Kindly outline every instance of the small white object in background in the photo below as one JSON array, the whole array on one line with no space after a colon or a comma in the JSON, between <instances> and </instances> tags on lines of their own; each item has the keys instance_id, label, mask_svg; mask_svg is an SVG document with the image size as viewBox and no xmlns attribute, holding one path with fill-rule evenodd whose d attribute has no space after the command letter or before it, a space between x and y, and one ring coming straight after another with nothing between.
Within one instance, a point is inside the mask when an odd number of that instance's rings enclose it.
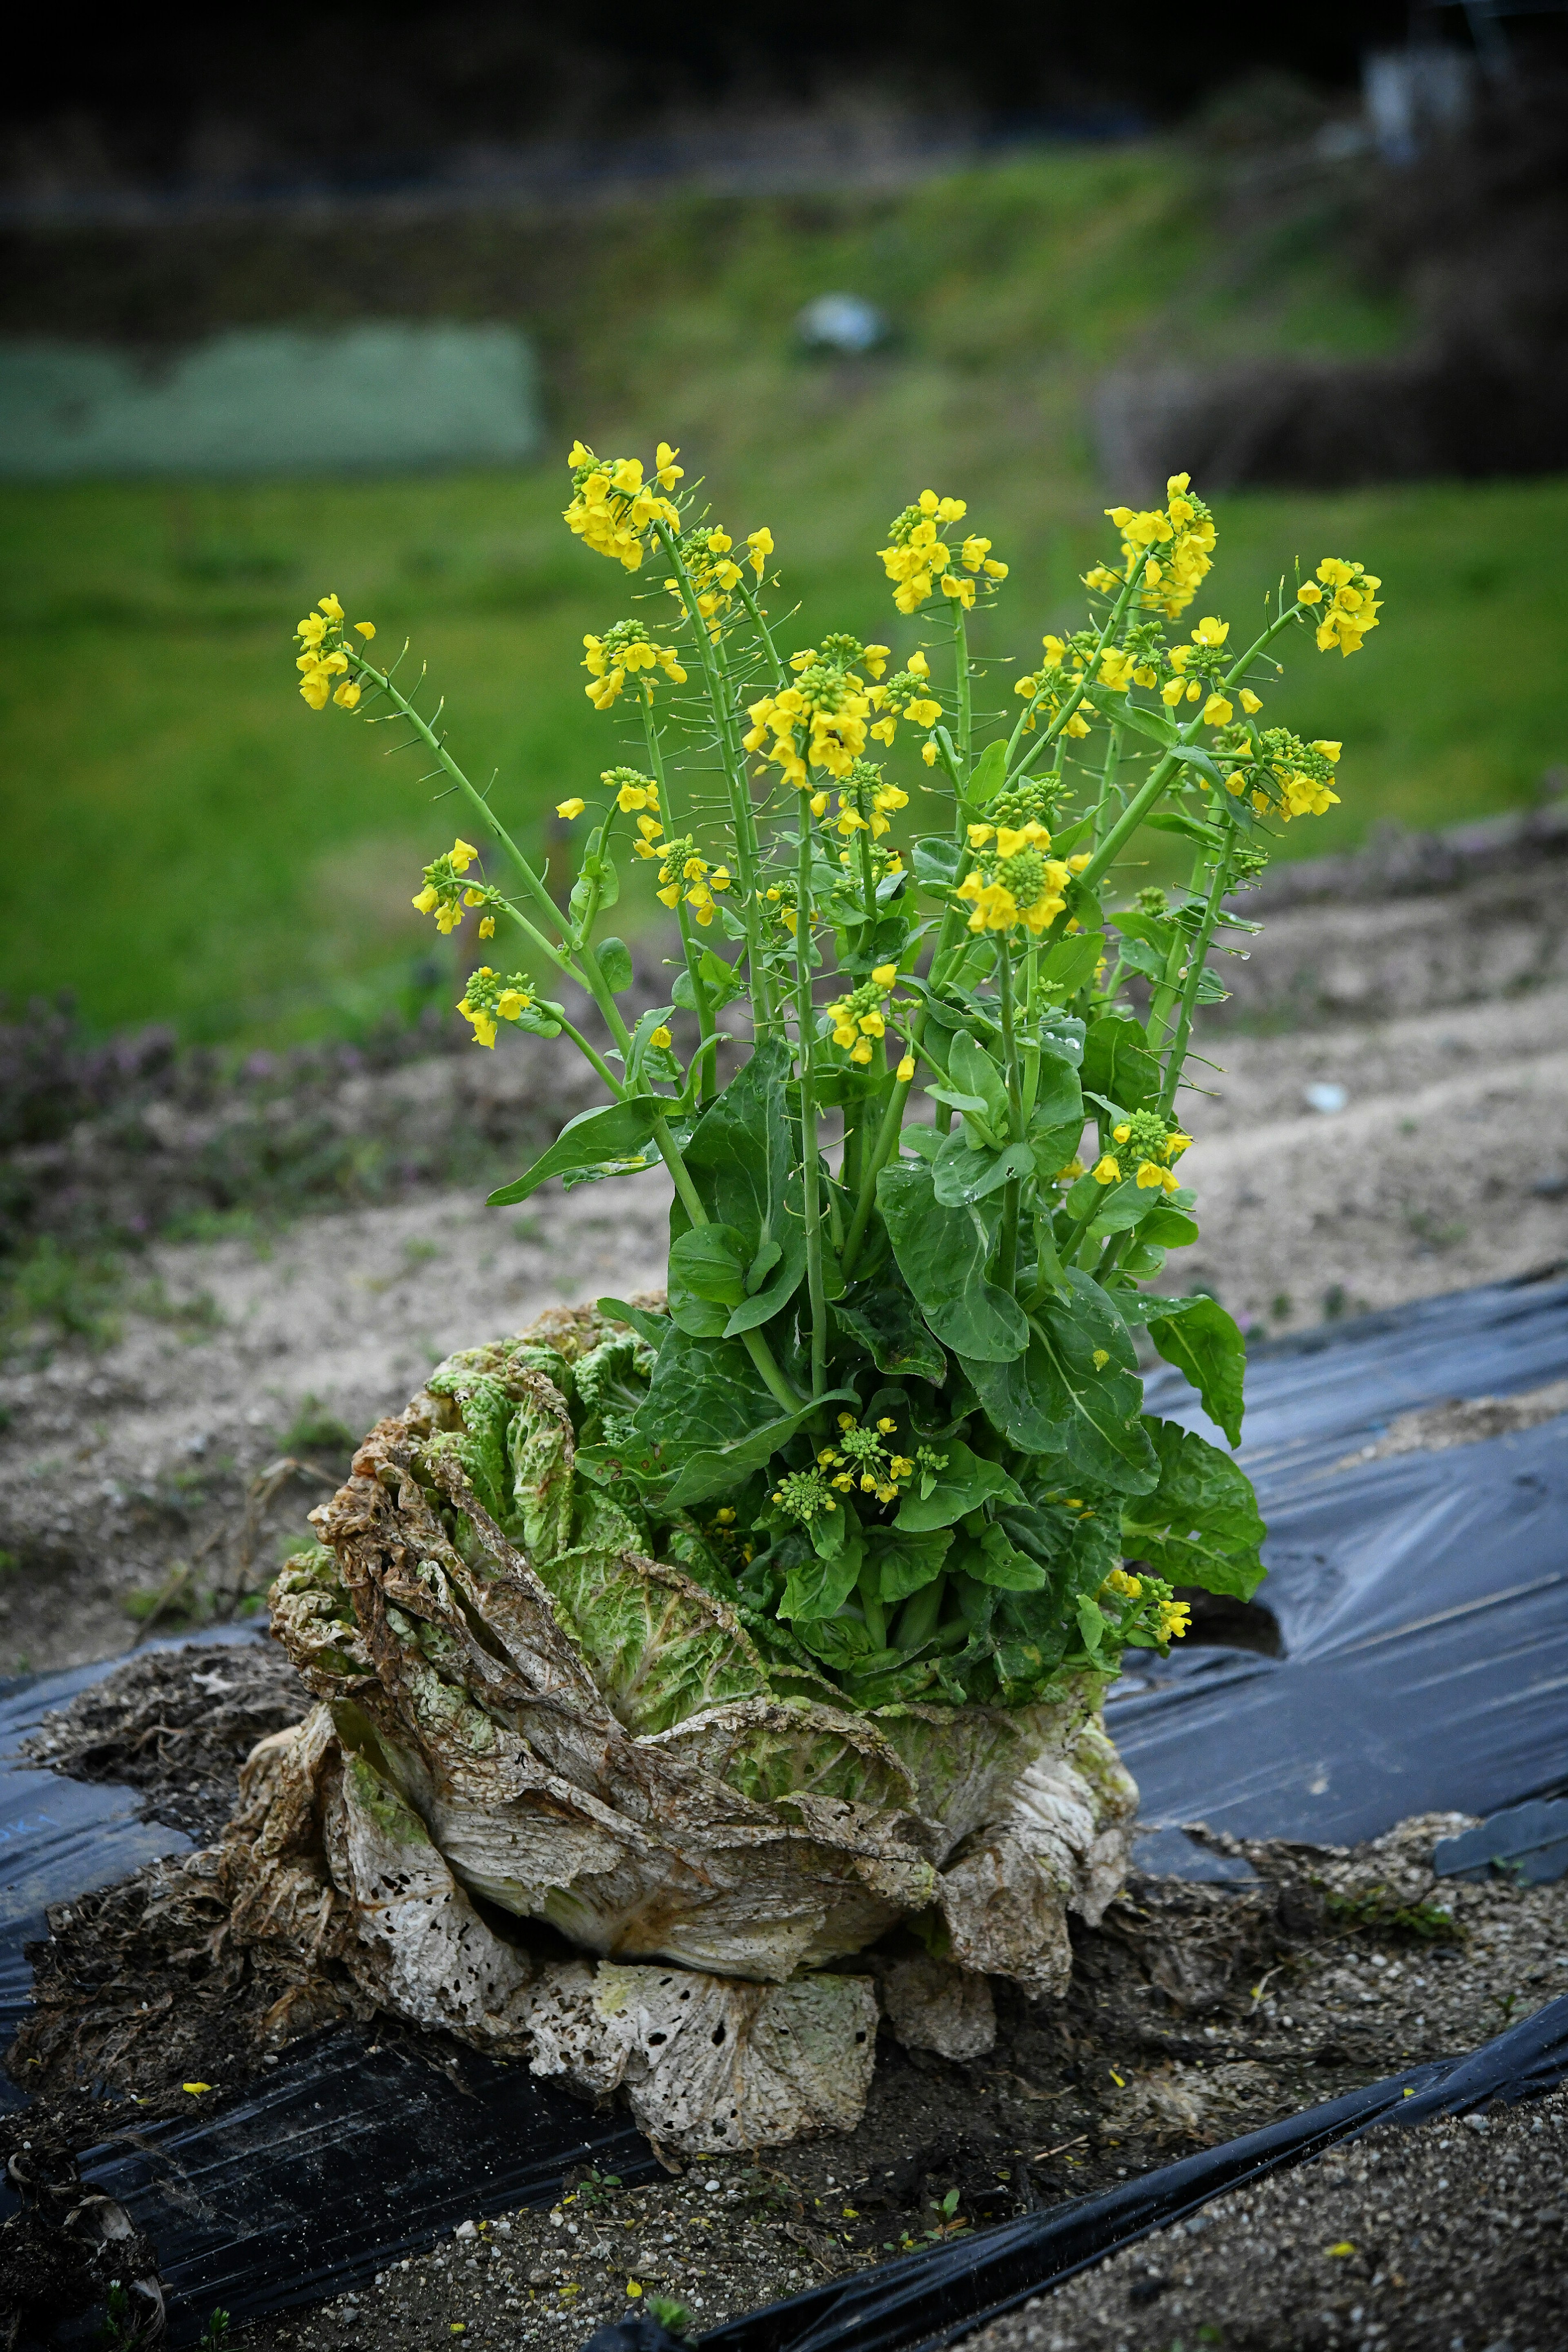
<instances>
[{"instance_id":1,"label":"small white object in background","mask_svg":"<svg viewBox=\"0 0 1568 2352\"><path fill-rule=\"evenodd\" d=\"M1318 1114L1330 1115L1343 1111L1349 1100L1347 1089L1337 1082L1318 1080L1304 1088L1303 1098L1308 1108Z\"/></svg>"},{"instance_id":2,"label":"small white object in background","mask_svg":"<svg viewBox=\"0 0 1568 2352\"><path fill-rule=\"evenodd\" d=\"M836 292L822 295L807 303L798 315L796 326L802 341L810 348L853 355L868 352L886 339L889 325L883 314L869 302L853 294Z\"/></svg>"}]
</instances>

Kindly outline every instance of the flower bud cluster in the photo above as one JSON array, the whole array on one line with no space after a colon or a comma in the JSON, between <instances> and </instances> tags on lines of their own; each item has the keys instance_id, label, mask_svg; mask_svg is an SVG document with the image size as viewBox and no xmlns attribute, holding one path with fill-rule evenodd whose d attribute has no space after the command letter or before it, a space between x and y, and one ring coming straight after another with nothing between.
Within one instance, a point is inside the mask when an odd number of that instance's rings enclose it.
<instances>
[{"instance_id":1,"label":"flower bud cluster","mask_svg":"<svg viewBox=\"0 0 1568 2352\"><path fill-rule=\"evenodd\" d=\"M873 1040L882 1040L886 1031L886 1001L899 976L897 965L890 963L875 967L869 979L843 996L823 1008L822 1020L837 1046L849 1052L852 1063L863 1067L873 1060Z\"/></svg>"},{"instance_id":2,"label":"flower bud cluster","mask_svg":"<svg viewBox=\"0 0 1568 2352\"><path fill-rule=\"evenodd\" d=\"M478 878L471 884L463 879L480 854L474 845L457 837L451 851L427 864L423 870L423 887L411 902L418 912L434 915L440 931L447 935L460 924L467 908L501 905L500 894ZM494 936L495 923L493 913L486 915L479 927L482 937Z\"/></svg>"},{"instance_id":3,"label":"flower bud cluster","mask_svg":"<svg viewBox=\"0 0 1568 2352\"><path fill-rule=\"evenodd\" d=\"M464 996L455 1009L473 1024L476 1044L494 1048L498 1021L514 1022L533 1005L533 995L526 975L517 972L505 979L486 965L470 974Z\"/></svg>"},{"instance_id":4,"label":"flower bud cluster","mask_svg":"<svg viewBox=\"0 0 1568 2352\"><path fill-rule=\"evenodd\" d=\"M1128 1172L1134 1172L1139 1190L1163 1189L1169 1193L1179 1188L1180 1181L1173 1167L1192 1139L1158 1112L1140 1111L1116 1123L1111 1133L1112 1150L1103 1154L1093 1171L1094 1180L1103 1187L1120 1181Z\"/></svg>"},{"instance_id":5,"label":"flower bud cluster","mask_svg":"<svg viewBox=\"0 0 1568 2352\"><path fill-rule=\"evenodd\" d=\"M643 622L634 618L618 622L601 636L587 633L584 637L585 655L582 666L591 673L591 681L583 690L596 709L609 709L620 696L629 675L634 679L639 696L653 700L653 679L640 675L659 668L673 684L685 684L687 675L674 647L656 646Z\"/></svg>"},{"instance_id":6,"label":"flower bud cluster","mask_svg":"<svg viewBox=\"0 0 1568 2352\"><path fill-rule=\"evenodd\" d=\"M1087 854L1067 862L1049 856L1051 836L1045 826L1032 818L1020 827L976 824L969 825L967 839L976 862L956 888L956 897L970 905L968 927L971 931L1009 931L1020 922L1035 936L1041 932L1065 908L1064 892L1072 874L1090 861Z\"/></svg>"}]
</instances>

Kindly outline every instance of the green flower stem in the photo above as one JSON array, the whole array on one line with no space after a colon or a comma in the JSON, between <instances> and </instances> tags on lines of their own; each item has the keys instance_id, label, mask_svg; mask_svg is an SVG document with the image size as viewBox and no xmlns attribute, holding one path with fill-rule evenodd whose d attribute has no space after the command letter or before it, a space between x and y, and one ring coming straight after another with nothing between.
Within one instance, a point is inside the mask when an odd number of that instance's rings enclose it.
<instances>
[{"instance_id":1,"label":"green flower stem","mask_svg":"<svg viewBox=\"0 0 1568 2352\"><path fill-rule=\"evenodd\" d=\"M966 787L971 772L972 709L972 688L965 609L961 599L956 597L949 600L952 605L956 698L956 749Z\"/></svg>"},{"instance_id":2,"label":"green flower stem","mask_svg":"<svg viewBox=\"0 0 1568 2352\"><path fill-rule=\"evenodd\" d=\"M884 1651L887 1645L886 1609L880 1597L880 1563L869 1558L861 1571L858 1582L858 1594L865 1623L877 1652Z\"/></svg>"},{"instance_id":3,"label":"green flower stem","mask_svg":"<svg viewBox=\"0 0 1568 2352\"><path fill-rule=\"evenodd\" d=\"M1024 970L1023 1012L1029 1029L1021 1045L1023 1130L1027 1130L1038 1096L1041 1050L1034 1022L1035 998L1038 982L1039 943L1034 934L1030 933L1026 950Z\"/></svg>"},{"instance_id":4,"label":"green flower stem","mask_svg":"<svg viewBox=\"0 0 1568 2352\"><path fill-rule=\"evenodd\" d=\"M1170 1012L1179 994L1179 977L1186 958L1186 936L1178 927L1167 954L1163 976L1152 991L1149 1014L1145 1026L1145 1040L1151 1049L1158 1053ZM1189 900L1197 897L1204 878L1207 854L1200 848L1195 858L1187 887Z\"/></svg>"},{"instance_id":5,"label":"green flower stem","mask_svg":"<svg viewBox=\"0 0 1568 2352\"><path fill-rule=\"evenodd\" d=\"M758 1036L765 1034L774 1024L775 1015L764 948L759 894L760 858L755 813L719 651L712 641L675 536L663 520L656 526L659 540L674 567L685 607L692 624L725 772L736 837L737 865L743 893L749 979Z\"/></svg>"},{"instance_id":6,"label":"green flower stem","mask_svg":"<svg viewBox=\"0 0 1568 2352\"><path fill-rule=\"evenodd\" d=\"M746 609L764 645L774 670L776 682L779 687L789 683L789 672L778 651L765 619L756 601L754 592L743 578L737 584L737 592Z\"/></svg>"},{"instance_id":7,"label":"green flower stem","mask_svg":"<svg viewBox=\"0 0 1568 2352\"><path fill-rule=\"evenodd\" d=\"M1228 821L1226 849L1217 860L1200 928L1189 949L1186 977L1182 992L1178 1017L1169 1053L1158 1106L1161 1116L1170 1118L1183 1074L1195 1012L1210 942L1218 924L1229 875L1229 845L1234 835L1234 824Z\"/></svg>"},{"instance_id":8,"label":"green flower stem","mask_svg":"<svg viewBox=\"0 0 1568 2352\"><path fill-rule=\"evenodd\" d=\"M684 956L696 1006L702 1046L707 1046L716 1037L716 1024L709 993L700 975L700 947L694 939L685 897L677 898L676 912ZM653 721L651 688L644 685L643 692L644 731L650 767L659 789L661 812L668 833L667 786L658 732ZM704 1101L711 1099L716 1087L716 1062L709 1062L704 1082Z\"/></svg>"},{"instance_id":9,"label":"green flower stem","mask_svg":"<svg viewBox=\"0 0 1568 2352\"><path fill-rule=\"evenodd\" d=\"M392 680L390 674L376 669L355 647L344 646L361 672L373 679L401 716L406 719L516 868L529 895L568 941L575 944L571 926L556 905L540 877L501 824L486 801L454 761L440 737ZM542 939L538 941L559 968L581 982L581 977Z\"/></svg>"},{"instance_id":10,"label":"green flower stem","mask_svg":"<svg viewBox=\"0 0 1568 2352\"><path fill-rule=\"evenodd\" d=\"M1024 1132L1021 1076L1015 1026L1012 979L1008 937L1004 932L998 940L998 1004L1009 1098L1010 1136L1014 1141L1021 1139ZM1016 1280L1021 1186L1020 1178L1009 1177L1004 1187L997 1279L999 1286L1011 1293Z\"/></svg>"},{"instance_id":11,"label":"green flower stem","mask_svg":"<svg viewBox=\"0 0 1568 2352\"><path fill-rule=\"evenodd\" d=\"M808 1287L811 1323L811 1397L819 1397L826 1387L828 1315L822 1260L822 1231L815 1087L814 1018L811 985L811 818L804 795L800 807L800 823L796 929L797 1048L800 1087L803 1200Z\"/></svg>"},{"instance_id":12,"label":"green flower stem","mask_svg":"<svg viewBox=\"0 0 1568 2352\"><path fill-rule=\"evenodd\" d=\"M1093 822L1092 837L1097 844L1103 833L1115 790L1121 751L1121 730L1113 720L1109 727L1109 740Z\"/></svg>"},{"instance_id":13,"label":"green flower stem","mask_svg":"<svg viewBox=\"0 0 1568 2352\"><path fill-rule=\"evenodd\" d=\"M628 1091L624 1082L617 1078L590 1042L561 1012L550 1016L559 1020L563 1032L571 1039L600 1077L617 1099L624 1099Z\"/></svg>"},{"instance_id":14,"label":"green flower stem","mask_svg":"<svg viewBox=\"0 0 1568 2352\"><path fill-rule=\"evenodd\" d=\"M1039 752L1058 739L1081 702L1103 651L1111 643L1120 625L1132 598L1141 587L1145 567L1152 551L1146 551L1117 597L1081 679L1061 709L1028 751L1019 771L1026 770ZM1008 782L1014 781L1013 758L1028 721L1044 698L1047 689L1042 686L1026 705L1009 738L1005 770Z\"/></svg>"},{"instance_id":15,"label":"green flower stem","mask_svg":"<svg viewBox=\"0 0 1568 2352\"><path fill-rule=\"evenodd\" d=\"M942 1570L930 1584L920 1589L905 1601L894 1631L894 1647L902 1651L916 1650L931 1639L936 1629L946 1591L946 1573Z\"/></svg>"},{"instance_id":16,"label":"green flower stem","mask_svg":"<svg viewBox=\"0 0 1568 2352\"><path fill-rule=\"evenodd\" d=\"M887 1163L901 1133L904 1113L914 1080L895 1080L871 1152L863 1160L855 1209L841 1255L841 1268L847 1283L862 1245L875 1198L876 1181L883 1167ZM926 1016L922 1005L909 1034L909 1050L914 1056L919 1054Z\"/></svg>"}]
</instances>

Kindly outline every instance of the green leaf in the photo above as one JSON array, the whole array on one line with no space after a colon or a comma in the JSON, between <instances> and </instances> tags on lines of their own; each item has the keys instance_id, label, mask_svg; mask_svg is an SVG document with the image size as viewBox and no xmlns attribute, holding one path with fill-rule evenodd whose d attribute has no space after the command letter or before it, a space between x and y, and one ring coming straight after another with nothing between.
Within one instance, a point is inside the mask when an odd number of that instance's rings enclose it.
<instances>
[{"instance_id":1,"label":"green leaf","mask_svg":"<svg viewBox=\"0 0 1568 2352\"><path fill-rule=\"evenodd\" d=\"M745 978L737 964L732 964L710 949L703 948L698 960L698 972L712 1009L718 1010L745 991ZM675 1005L683 1010L695 1011L698 1008L690 971L684 971L677 974L672 987L672 995Z\"/></svg>"},{"instance_id":2,"label":"green leaf","mask_svg":"<svg viewBox=\"0 0 1568 2352\"><path fill-rule=\"evenodd\" d=\"M839 1673L853 1672L874 1646L873 1637L862 1620L855 1616L831 1615L809 1620L799 1626L800 1639L812 1654Z\"/></svg>"},{"instance_id":3,"label":"green leaf","mask_svg":"<svg viewBox=\"0 0 1568 2352\"><path fill-rule=\"evenodd\" d=\"M1031 1136L1040 1129L1053 1129L1075 1123L1080 1129L1083 1122L1084 1112L1079 1071L1073 1062L1048 1044L1040 1052L1038 1083L1029 1128Z\"/></svg>"},{"instance_id":4,"label":"green leaf","mask_svg":"<svg viewBox=\"0 0 1568 2352\"><path fill-rule=\"evenodd\" d=\"M1145 824L1154 829L1185 837L1216 851L1225 847L1224 836L1218 829L1208 825L1180 809L1166 807L1155 810L1143 820Z\"/></svg>"},{"instance_id":5,"label":"green leaf","mask_svg":"<svg viewBox=\"0 0 1568 2352\"><path fill-rule=\"evenodd\" d=\"M486 1205L511 1205L527 1200L544 1182L552 1178L604 1167L607 1172L614 1172L616 1163L645 1164L641 1156L659 1116L670 1107L662 1097L640 1097L580 1113L569 1123L554 1143L524 1176L489 1194Z\"/></svg>"},{"instance_id":6,"label":"green leaf","mask_svg":"<svg viewBox=\"0 0 1568 2352\"><path fill-rule=\"evenodd\" d=\"M1127 727L1158 743L1164 750L1172 751L1180 743L1176 727L1161 713L1132 703L1124 693L1102 685L1091 685L1085 688L1083 698L1120 727Z\"/></svg>"},{"instance_id":7,"label":"green leaf","mask_svg":"<svg viewBox=\"0 0 1568 2352\"><path fill-rule=\"evenodd\" d=\"M669 1263L673 1281L695 1293L698 1298L733 1307L745 1297L747 1252L745 1238L731 1226L710 1223L682 1234L671 1245Z\"/></svg>"},{"instance_id":8,"label":"green leaf","mask_svg":"<svg viewBox=\"0 0 1568 2352\"><path fill-rule=\"evenodd\" d=\"M1159 1482L1154 1492L1122 1507L1123 1545L1128 1558L1139 1559L1175 1584L1194 1586L1249 1599L1265 1573L1258 1549L1267 1532L1249 1481L1240 1466L1207 1441L1173 1423L1150 1417L1146 1423L1159 1465Z\"/></svg>"},{"instance_id":9,"label":"green leaf","mask_svg":"<svg viewBox=\"0 0 1568 2352\"><path fill-rule=\"evenodd\" d=\"M836 1554L826 1557L815 1551L790 1570L777 1614L792 1622L832 1619L856 1587L863 1549L858 1538L841 1548Z\"/></svg>"},{"instance_id":10,"label":"green leaf","mask_svg":"<svg viewBox=\"0 0 1568 2352\"><path fill-rule=\"evenodd\" d=\"M634 974L632 955L624 941L612 935L601 940L593 950L601 973L612 995L623 993L633 985Z\"/></svg>"},{"instance_id":11,"label":"green leaf","mask_svg":"<svg viewBox=\"0 0 1568 2352\"><path fill-rule=\"evenodd\" d=\"M515 1025L530 1033L551 1040L561 1034L565 1007L551 1001L537 999L515 1017Z\"/></svg>"},{"instance_id":12,"label":"green leaf","mask_svg":"<svg viewBox=\"0 0 1568 2352\"><path fill-rule=\"evenodd\" d=\"M965 793L965 800L977 807L984 807L1001 788L1006 777L1007 746L1005 739L998 739L988 746L972 770Z\"/></svg>"},{"instance_id":13,"label":"green leaf","mask_svg":"<svg viewBox=\"0 0 1568 2352\"><path fill-rule=\"evenodd\" d=\"M950 1528L915 1532L895 1528L872 1530L870 1539L872 1558L879 1571L878 1597L885 1605L894 1605L932 1582L942 1572L945 1559L954 1538Z\"/></svg>"},{"instance_id":14,"label":"green leaf","mask_svg":"<svg viewBox=\"0 0 1568 2352\"><path fill-rule=\"evenodd\" d=\"M1085 1650L1092 1656L1097 1655L1106 1625L1104 1615L1092 1597L1082 1594L1076 1603L1076 1613Z\"/></svg>"},{"instance_id":15,"label":"green leaf","mask_svg":"<svg viewBox=\"0 0 1568 2352\"><path fill-rule=\"evenodd\" d=\"M852 1297L834 1304L833 1318L866 1349L877 1370L892 1376L917 1377L939 1386L946 1376L947 1360L901 1285L869 1290L857 1286Z\"/></svg>"},{"instance_id":16,"label":"green leaf","mask_svg":"<svg viewBox=\"0 0 1568 2352\"><path fill-rule=\"evenodd\" d=\"M1180 1210L1173 1208L1167 1204L1159 1205L1141 1223L1141 1236L1145 1241L1165 1248L1176 1248L1188 1245L1198 1238L1199 1229L1196 1220Z\"/></svg>"},{"instance_id":17,"label":"green leaf","mask_svg":"<svg viewBox=\"0 0 1568 2352\"><path fill-rule=\"evenodd\" d=\"M597 1311L602 1316L627 1325L656 1349L671 1328L667 1316L636 1307L613 1297L604 1297L596 1301Z\"/></svg>"},{"instance_id":18,"label":"green leaf","mask_svg":"<svg viewBox=\"0 0 1568 2352\"><path fill-rule=\"evenodd\" d=\"M1011 1591L1025 1592L1043 1590L1051 1581L1046 1569L1025 1553L1016 1549L1001 1527L994 1525L988 1527L977 1542L967 1542L956 1563L964 1572L992 1588Z\"/></svg>"},{"instance_id":19,"label":"green leaf","mask_svg":"<svg viewBox=\"0 0 1568 2352\"><path fill-rule=\"evenodd\" d=\"M667 1511L735 1491L754 1471L763 1468L808 1422L822 1402L855 1401L853 1391L838 1389L789 1415L781 1416L721 1445L698 1449L687 1456L668 1493L663 1496L660 1507Z\"/></svg>"},{"instance_id":20,"label":"green leaf","mask_svg":"<svg viewBox=\"0 0 1568 2352\"><path fill-rule=\"evenodd\" d=\"M1104 1016L1092 1023L1087 1032L1081 1081L1084 1093L1100 1093L1131 1113L1158 1097L1161 1081L1160 1064L1147 1049L1144 1030L1137 1022L1120 1016Z\"/></svg>"},{"instance_id":21,"label":"green leaf","mask_svg":"<svg viewBox=\"0 0 1568 2352\"><path fill-rule=\"evenodd\" d=\"M900 1269L936 1338L959 1354L988 1361L1005 1361L1024 1350L1029 1328L1013 1295L986 1279L985 1268L991 1252L991 1234L978 1207L946 1208L936 1199L932 1169L927 1165L895 1161L880 1171L876 1196Z\"/></svg>"},{"instance_id":22,"label":"green leaf","mask_svg":"<svg viewBox=\"0 0 1568 2352\"><path fill-rule=\"evenodd\" d=\"M948 835L936 835L920 840L914 845L913 859L915 874L920 882L937 888L950 887L956 883L964 852Z\"/></svg>"},{"instance_id":23,"label":"green leaf","mask_svg":"<svg viewBox=\"0 0 1568 2352\"><path fill-rule=\"evenodd\" d=\"M1232 1446L1239 1444L1244 1408L1243 1391L1246 1349L1245 1338L1230 1315L1216 1301L1199 1295L1187 1303L1179 1316L1149 1321L1149 1336L1164 1360L1181 1370L1197 1391L1208 1417L1224 1432Z\"/></svg>"},{"instance_id":24,"label":"green leaf","mask_svg":"<svg viewBox=\"0 0 1568 2352\"><path fill-rule=\"evenodd\" d=\"M1040 961L1037 985L1050 994L1073 995L1092 978L1101 954L1104 951L1104 939L1102 931L1091 930L1071 934L1052 943Z\"/></svg>"},{"instance_id":25,"label":"green leaf","mask_svg":"<svg viewBox=\"0 0 1568 2352\"><path fill-rule=\"evenodd\" d=\"M1000 1190L1010 1178L1026 1179L1035 1174L1035 1161L1029 1143L1021 1140L1006 1144L999 1150L973 1148L967 1130L959 1129L946 1138L932 1164L936 1202L945 1207L965 1206Z\"/></svg>"},{"instance_id":26,"label":"green leaf","mask_svg":"<svg viewBox=\"0 0 1568 2352\"><path fill-rule=\"evenodd\" d=\"M1166 955L1153 945L1130 935L1124 935L1120 941L1120 959L1124 965L1157 983L1165 982Z\"/></svg>"},{"instance_id":27,"label":"green leaf","mask_svg":"<svg viewBox=\"0 0 1568 2352\"><path fill-rule=\"evenodd\" d=\"M743 1069L698 1120L685 1151L686 1168L710 1217L740 1234L748 1269L769 1242L779 1246L766 1278L755 1291L746 1286L723 1328L730 1339L770 1320L790 1299L804 1276L806 1256L800 1171L795 1168L786 1102L791 1049L779 1039L759 1044Z\"/></svg>"},{"instance_id":28,"label":"green leaf","mask_svg":"<svg viewBox=\"0 0 1568 2352\"><path fill-rule=\"evenodd\" d=\"M954 1088L979 1097L985 1103L988 1124L1001 1135L1006 1135L1010 1106L1006 1082L998 1066L967 1031L960 1030L954 1034L949 1049L948 1070Z\"/></svg>"},{"instance_id":29,"label":"green leaf","mask_svg":"<svg viewBox=\"0 0 1568 2352\"><path fill-rule=\"evenodd\" d=\"M994 1427L1020 1451L1038 1455L1061 1454L1078 1474L1122 1492L1146 1492L1155 1481L1155 1462L1139 1420L1142 1393L1134 1350L1125 1325L1106 1293L1082 1269L1067 1268L1064 1289L1030 1315L1030 1344L1022 1358L1003 1367L966 1360L964 1367Z\"/></svg>"},{"instance_id":30,"label":"green leaf","mask_svg":"<svg viewBox=\"0 0 1568 2352\"><path fill-rule=\"evenodd\" d=\"M1024 1497L1013 1478L998 1464L976 1453L960 1439L946 1437L932 1444L932 1454L946 1456L946 1464L921 1481L929 1492L905 1491L894 1523L900 1532L915 1533L947 1528L988 1502L1020 1503Z\"/></svg>"}]
</instances>

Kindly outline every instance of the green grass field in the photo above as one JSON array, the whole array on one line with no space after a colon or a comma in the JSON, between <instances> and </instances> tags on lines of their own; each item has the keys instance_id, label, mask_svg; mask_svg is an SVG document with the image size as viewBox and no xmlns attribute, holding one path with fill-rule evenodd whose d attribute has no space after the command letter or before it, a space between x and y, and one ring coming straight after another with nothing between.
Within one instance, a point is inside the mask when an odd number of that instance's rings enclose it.
<instances>
[{"instance_id":1,"label":"green grass field","mask_svg":"<svg viewBox=\"0 0 1568 2352\"><path fill-rule=\"evenodd\" d=\"M82 486L0 492L6 563L3 680L9 760L5 841L14 882L0 984L14 999L69 987L95 1028L165 1017L204 1037L287 1035L363 1017L434 941L408 906L420 864L453 835L413 754L384 758L387 732L306 709L295 693L290 632L308 602L329 585L429 671L456 754L538 849L553 803L630 751L581 695L580 637L629 610L625 577L577 546L559 521L567 476L556 460L518 475L239 486ZM988 650L1029 656L1042 630L1073 619L1076 575L1113 544L1083 428L1085 395L1106 363L1155 348L1379 350L1400 327L1339 273L1331 235L1223 260L1189 166L1152 148L1035 158L860 205L683 200L609 220L549 312L531 316L555 392L561 453L576 430L602 449L677 440L731 530L770 524L798 617L785 631L798 644L835 625L910 646L873 556L888 517L925 484L959 494L1013 567ZM1562 701L1568 612L1545 590L1568 520L1568 482L1218 499L1219 565L1202 604L1244 625L1282 569L1329 551L1359 555L1385 578L1385 624L1351 664L1300 650L1269 715L1345 742L1342 809L1290 829L1290 855L1348 845L1381 820L1430 825L1520 803L1568 749ZM856 363L810 363L794 352L789 321L810 294L843 284L885 301L899 329L889 351Z\"/></svg>"}]
</instances>

